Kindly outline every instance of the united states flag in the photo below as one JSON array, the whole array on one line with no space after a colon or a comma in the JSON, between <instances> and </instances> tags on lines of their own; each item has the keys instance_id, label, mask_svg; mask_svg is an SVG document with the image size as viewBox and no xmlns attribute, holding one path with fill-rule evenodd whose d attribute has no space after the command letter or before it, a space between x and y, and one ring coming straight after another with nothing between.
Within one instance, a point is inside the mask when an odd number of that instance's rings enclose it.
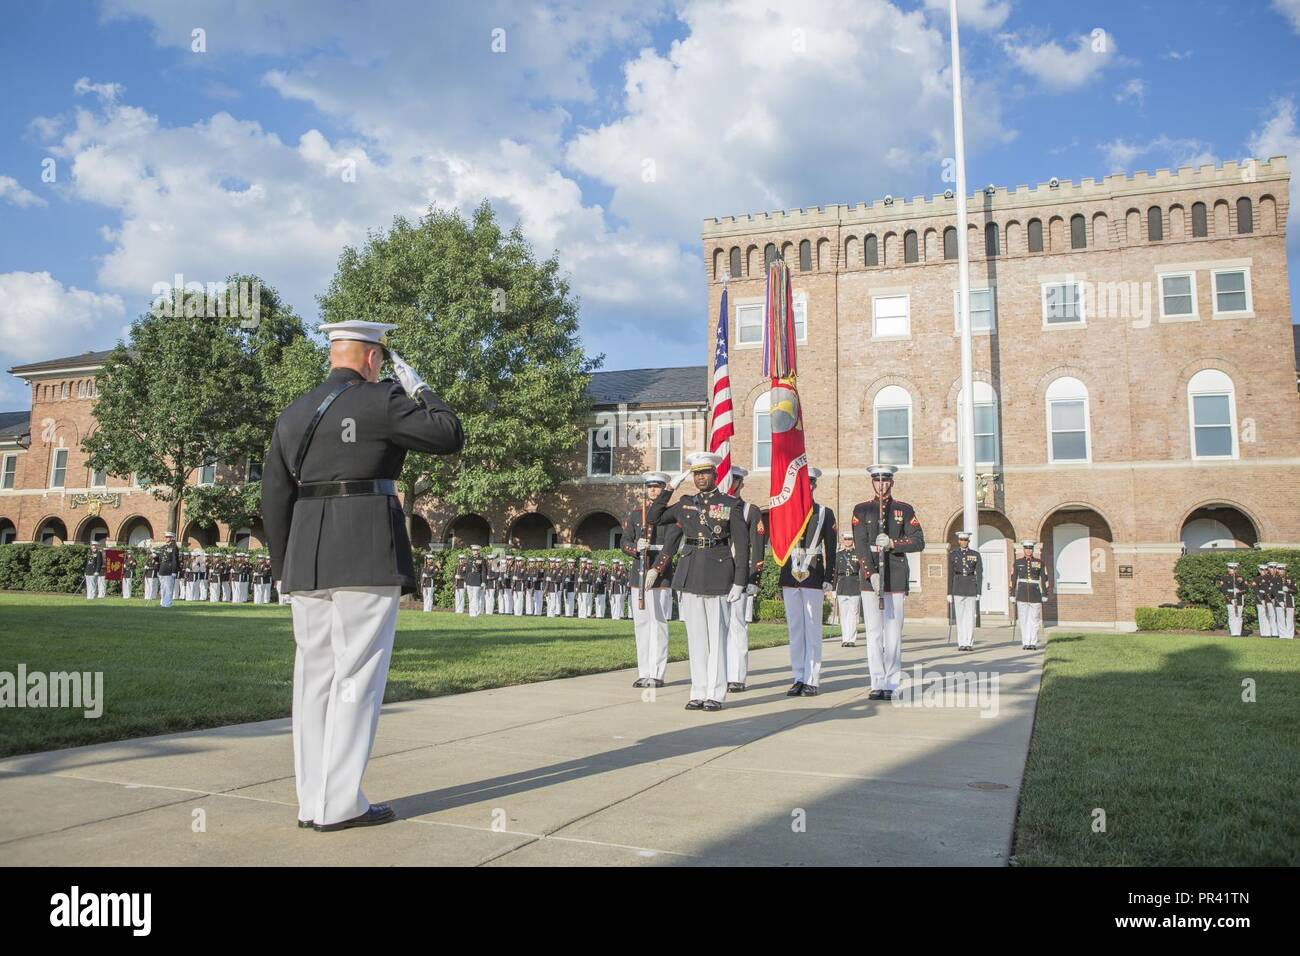
<instances>
[{"instance_id":1,"label":"united states flag","mask_svg":"<svg viewBox=\"0 0 1300 956\"><path fill-rule=\"evenodd\" d=\"M731 473L730 439L734 435L733 410L728 368L728 293L725 284L722 293L715 354L715 363L712 382L712 417L709 441L709 450L720 455L722 460L717 467L717 483L720 490L728 494L732 484Z\"/></svg>"}]
</instances>

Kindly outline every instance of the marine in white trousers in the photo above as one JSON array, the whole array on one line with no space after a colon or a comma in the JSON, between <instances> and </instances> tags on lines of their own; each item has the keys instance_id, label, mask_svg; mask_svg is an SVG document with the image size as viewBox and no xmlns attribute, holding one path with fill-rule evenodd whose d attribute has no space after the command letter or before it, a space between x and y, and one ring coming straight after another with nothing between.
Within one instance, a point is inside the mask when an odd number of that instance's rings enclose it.
<instances>
[{"instance_id":1,"label":"marine in white trousers","mask_svg":"<svg viewBox=\"0 0 1300 956\"><path fill-rule=\"evenodd\" d=\"M531 595L526 596L526 592L522 590L516 589L512 591L512 607L514 616L523 616L526 608L526 602L531 605Z\"/></svg>"},{"instance_id":2,"label":"marine in white trousers","mask_svg":"<svg viewBox=\"0 0 1300 956\"><path fill-rule=\"evenodd\" d=\"M176 585L176 575L161 575L158 579L161 593L160 604L161 607L171 607Z\"/></svg>"},{"instance_id":3,"label":"marine in white trousers","mask_svg":"<svg viewBox=\"0 0 1300 956\"><path fill-rule=\"evenodd\" d=\"M602 593L594 595L595 611L594 616L599 619L605 618L606 602L606 594Z\"/></svg>"},{"instance_id":4,"label":"marine in white trousers","mask_svg":"<svg viewBox=\"0 0 1300 956\"><path fill-rule=\"evenodd\" d=\"M86 596L87 600L93 600L98 596L97 575L88 574L84 575Z\"/></svg>"},{"instance_id":5,"label":"marine in white trousers","mask_svg":"<svg viewBox=\"0 0 1300 956\"><path fill-rule=\"evenodd\" d=\"M465 612L466 608L466 590L464 586L455 587L454 598L454 607L455 613L460 614Z\"/></svg>"},{"instance_id":6,"label":"marine in white trousers","mask_svg":"<svg viewBox=\"0 0 1300 956\"><path fill-rule=\"evenodd\" d=\"M616 593L610 596L610 616L612 620L622 620L625 599L625 595L621 593Z\"/></svg>"},{"instance_id":7,"label":"marine in white trousers","mask_svg":"<svg viewBox=\"0 0 1300 956\"><path fill-rule=\"evenodd\" d=\"M572 591L564 591L564 615L570 617L574 616L576 603L576 594Z\"/></svg>"},{"instance_id":8,"label":"marine in white trousers","mask_svg":"<svg viewBox=\"0 0 1300 956\"><path fill-rule=\"evenodd\" d=\"M221 590L221 585L218 579L210 577L208 587L208 602L220 602Z\"/></svg>"},{"instance_id":9,"label":"marine in white trousers","mask_svg":"<svg viewBox=\"0 0 1300 956\"><path fill-rule=\"evenodd\" d=\"M822 606L824 602L824 592L819 588L782 587L789 641L789 654L794 681L813 687L818 687L822 662Z\"/></svg>"},{"instance_id":10,"label":"marine in white trousers","mask_svg":"<svg viewBox=\"0 0 1300 956\"><path fill-rule=\"evenodd\" d=\"M1277 608L1277 612L1279 628L1279 637L1286 639L1294 639L1295 633L1295 607L1284 607L1280 605Z\"/></svg>"},{"instance_id":11,"label":"marine in white trousers","mask_svg":"<svg viewBox=\"0 0 1300 956\"><path fill-rule=\"evenodd\" d=\"M495 601L496 593L494 589L489 587L483 587L481 594L483 605L483 613L487 615L491 615L495 613Z\"/></svg>"},{"instance_id":12,"label":"marine in white trousers","mask_svg":"<svg viewBox=\"0 0 1300 956\"><path fill-rule=\"evenodd\" d=\"M157 596L157 577L145 577L145 582L143 599L147 601L154 600Z\"/></svg>"},{"instance_id":13,"label":"marine in white trousers","mask_svg":"<svg viewBox=\"0 0 1300 956\"><path fill-rule=\"evenodd\" d=\"M577 603L578 617L584 619L591 617L592 599L592 594L585 592L577 594Z\"/></svg>"},{"instance_id":14,"label":"marine in white trousers","mask_svg":"<svg viewBox=\"0 0 1300 956\"><path fill-rule=\"evenodd\" d=\"M130 599L132 596L133 578L123 577L121 583L122 595L124 599Z\"/></svg>"},{"instance_id":15,"label":"marine in white trousers","mask_svg":"<svg viewBox=\"0 0 1300 956\"><path fill-rule=\"evenodd\" d=\"M343 822L365 813L371 806L361 790L361 781L372 749L392 652L401 588L395 587L355 587L296 592L291 597L296 652L293 691L293 737L300 820L308 820L320 825Z\"/></svg>"},{"instance_id":16,"label":"marine in white trousers","mask_svg":"<svg viewBox=\"0 0 1300 956\"><path fill-rule=\"evenodd\" d=\"M1021 633L1022 647L1038 646L1040 636L1042 613L1042 603L1038 601L1016 601L1018 625Z\"/></svg>"},{"instance_id":17,"label":"marine in white trousers","mask_svg":"<svg viewBox=\"0 0 1300 956\"><path fill-rule=\"evenodd\" d=\"M101 574L96 576L96 596L103 599L106 595L106 580L105 576Z\"/></svg>"},{"instance_id":18,"label":"marine in white trousers","mask_svg":"<svg viewBox=\"0 0 1300 956\"><path fill-rule=\"evenodd\" d=\"M221 588L221 600L227 602L233 602L233 582L229 580L223 580Z\"/></svg>"},{"instance_id":19,"label":"marine in white trousers","mask_svg":"<svg viewBox=\"0 0 1300 956\"><path fill-rule=\"evenodd\" d=\"M248 599L249 582L243 581L235 581L232 586L233 590L233 599L235 603L246 603Z\"/></svg>"},{"instance_id":20,"label":"marine in white trousers","mask_svg":"<svg viewBox=\"0 0 1300 956\"><path fill-rule=\"evenodd\" d=\"M979 597L975 595L951 595L957 636L957 647L973 647L975 634L976 613Z\"/></svg>"},{"instance_id":21,"label":"marine in white trousers","mask_svg":"<svg viewBox=\"0 0 1300 956\"><path fill-rule=\"evenodd\" d=\"M1244 605L1239 605L1227 604L1226 608L1227 612L1227 619L1230 636L1242 636L1244 613Z\"/></svg>"},{"instance_id":22,"label":"marine in white trousers","mask_svg":"<svg viewBox=\"0 0 1300 956\"><path fill-rule=\"evenodd\" d=\"M839 621L841 629L841 644L856 643L859 622L861 618L861 596L857 595L837 596L836 603L839 614Z\"/></svg>"},{"instance_id":23,"label":"marine in white trousers","mask_svg":"<svg viewBox=\"0 0 1300 956\"><path fill-rule=\"evenodd\" d=\"M499 593L499 613L506 615L512 615L514 612L514 592L507 587L502 589Z\"/></svg>"},{"instance_id":24,"label":"marine in white trousers","mask_svg":"<svg viewBox=\"0 0 1300 956\"><path fill-rule=\"evenodd\" d=\"M885 592L883 611L873 585L864 589L861 597L866 625L868 660L872 690L896 691L899 687L901 670L901 637L904 620L906 593Z\"/></svg>"},{"instance_id":25,"label":"marine in white trousers","mask_svg":"<svg viewBox=\"0 0 1300 956\"><path fill-rule=\"evenodd\" d=\"M422 607L424 612L431 612L433 607L434 591L435 589L431 586L427 586L422 589L422 593L423 603Z\"/></svg>"},{"instance_id":26,"label":"marine in white trousers","mask_svg":"<svg viewBox=\"0 0 1300 956\"><path fill-rule=\"evenodd\" d=\"M667 664L669 640L668 616L670 611L672 594L668 587L658 588L648 588L645 593L645 609L640 609L638 596L632 597L632 613L638 660L638 678L643 679L663 680Z\"/></svg>"},{"instance_id":27,"label":"marine in white trousers","mask_svg":"<svg viewBox=\"0 0 1300 956\"><path fill-rule=\"evenodd\" d=\"M745 613L750 600L749 595L744 595L739 600L726 605L729 617L726 646L726 679L728 683L745 683L747 679L749 643L748 627L749 623Z\"/></svg>"},{"instance_id":28,"label":"marine in white trousers","mask_svg":"<svg viewBox=\"0 0 1300 956\"><path fill-rule=\"evenodd\" d=\"M532 612L534 616L540 616L543 614L544 592L539 588L532 591L533 610Z\"/></svg>"},{"instance_id":29,"label":"marine in white trousers","mask_svg":"<svg viewBox=\"0 0 1300 956\"><path fill-rule=\"evenodd\" d=\"M469 617L479 616L482 612L483 607L482 600L483 587L479 586L466 586L467 595L468 613Z\"/></svg>"},{"instance_id":30,"label":"marine in white trousers","mask_svg":"<svg viewBox=\"0 0 1300 956\"><path fill-rule=\"evenodd\" d=\"M725 698L727 687L726 650L730 609L725 596L701 595L682 592L679 597L679 605L687 632L691 685L690 700L722 702ZM651 599L647 593L647 606Z\"/></svg>"}]
</instances>

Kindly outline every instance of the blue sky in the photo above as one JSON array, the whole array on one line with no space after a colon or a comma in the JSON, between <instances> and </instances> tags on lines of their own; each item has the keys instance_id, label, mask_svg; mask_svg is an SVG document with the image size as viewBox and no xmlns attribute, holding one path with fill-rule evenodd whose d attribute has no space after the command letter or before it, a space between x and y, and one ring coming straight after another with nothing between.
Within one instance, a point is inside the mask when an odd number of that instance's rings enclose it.
<instances>
[{"instance_id":1,"label":"blue sky","mask_svg":"<svg viewBox=\"0 0 1300 956\"><path fill-rule=\"evenodd\" d=\"M0 43L5 96L0 101L0 367L114 344L131 318L147 307L152 286L177 274L208 283L235 271L259 273L311 320L341 251L398 215L417 216L432 202L468 210L487 197L507 223L519 223L542 255L556 251L581 300L584 342L612 368L703 363L705 290L698 235L703 217L943 191L942 160L951 154L946 5L940 0L817 0L792 3L632 0L522 4L499 0L470 3L212 0L103 0L10 5ZM1300 0L1109 2L973 0L962 3L969 183L1009 185L1284 153L1300 162ZM26 407L21 383L2 376L0 410ZM1288 241L1293 270L1300 257L1294 220ZM55 181L42 180L42 163L51 160Z\"/></svg>"}]
</instances>

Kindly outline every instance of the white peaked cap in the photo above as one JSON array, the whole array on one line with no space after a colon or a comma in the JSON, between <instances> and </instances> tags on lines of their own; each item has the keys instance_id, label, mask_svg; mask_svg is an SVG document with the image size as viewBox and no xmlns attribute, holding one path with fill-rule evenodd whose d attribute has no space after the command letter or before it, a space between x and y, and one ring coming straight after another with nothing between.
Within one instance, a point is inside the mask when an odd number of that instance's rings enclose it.
<instances>
[{"instance_id":1,"label":"white peaked cap","mask_svg":"<svg viewBox=\"0 0 1300 956\"><path fill-rule=\"evenodd\" d=\"M670 477L667 473L660 471L648 471L642 474L642 481L646 484L668 484Z\"/></svg>"},{"instance_id":2,"label":"white peaked cap","mask_svg":"<svg viewBox=\"0 0 1300 956\"><path fill-rule=\"evenodd\" d=\"M808 473L810 480L817 480L821 477L822 473L821 469L815 467L809 466Z\"/></svg>"},{"instance_id":3,"label":"white peaked cap","mask_svg":"<svg viewBox=\"0 0 1300 956\"><path fill-rule=\"evenodd\" d=\"M744 480L749 476L749 470L737 465L732 465L730 473L733 478Z\"/></svg>"},{"instance_id":4,"label":"white peaked cap","mask_svg":"<svg viewBox=\"0 0 1300 956\"><path fill-rule=\"evenodd\" d=\"M970 539L972 536L970 532L964 531L959 531L955 534L957 538L961 538Z\"/></svg>"},{"instance_id":5,"label":"white peaked cap","mask_svg":"<svg viewBox=\"0 0 1300 956\"><path fill-rule=\"evenodd\" d=\"M345 340L359 341L378 345L383 343L383 336L389 331L397 327L395 324L358 320L346 321L322 324L318 330L327 334L330 342Z\"/></svg>"},{"instance_id":6,"label":"white peaked cap","mask_svg":"<svg viewBox=\"0 0 1300 956\"><path fill-rule=\"evenodd\" d=\"M702 451L693 453L687 457L686 465L693 471L700 471L710 469L710 468L715 470L722 460L721 456L715 453Z\"/></svg>"},{"instance_id":7,"label":"white peaked cap","mask_svg":"<svg viewBox=\"0 0 1300 956\"><path fill-rule=\"evenodd\" d=\"M1024 540L1019 544L1023 548L1033 548L1036 546L1036 542L1032 540Z\"/></svg>"},{"instance_id":8,"label":"white peaked cap","mask_svg":"<svg viewBox=\"0 0 1300 956\"><path fill-rule=\"evenodd\" d=\"M892 477L898 470L896 466L884 464L873 464L868 469L869 475L874 478L877 477Z\"/></svg>"}]
</instances>

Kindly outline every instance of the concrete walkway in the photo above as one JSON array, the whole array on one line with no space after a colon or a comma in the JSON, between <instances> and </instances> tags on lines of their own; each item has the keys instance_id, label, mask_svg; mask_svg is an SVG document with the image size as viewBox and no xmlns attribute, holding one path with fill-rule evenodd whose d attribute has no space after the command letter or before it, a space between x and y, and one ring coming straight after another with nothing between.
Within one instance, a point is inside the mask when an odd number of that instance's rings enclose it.
<instances>
[{"instance_id":1,"label":"concrete walkway","mask_svg":"<svg viewBox=\"0 0 1300 956\"><path fill-rule=\"evenodd\" d=\"M864 640L849 650L828 639L820 696L786 699L790 676L785 646L752 653L749 691L731 697L720 714L686 712L688 664L675 662L655 700L643 700L628 670L385 706L365 788L372 801L393 803L401 820L379 828L324 834L297 829L289 720L278 720L37 754L0 761L0 863L34 865L418 864L463 865L765 864L1004 865L1007 860L1040 677L1042 656L1008 644L1008 629L985 629L975 652L959 655L939 627L908 627L904 668L997 674L997 697L980 706L899 706L869 701Z\"/></svg>"}]
</instances>

